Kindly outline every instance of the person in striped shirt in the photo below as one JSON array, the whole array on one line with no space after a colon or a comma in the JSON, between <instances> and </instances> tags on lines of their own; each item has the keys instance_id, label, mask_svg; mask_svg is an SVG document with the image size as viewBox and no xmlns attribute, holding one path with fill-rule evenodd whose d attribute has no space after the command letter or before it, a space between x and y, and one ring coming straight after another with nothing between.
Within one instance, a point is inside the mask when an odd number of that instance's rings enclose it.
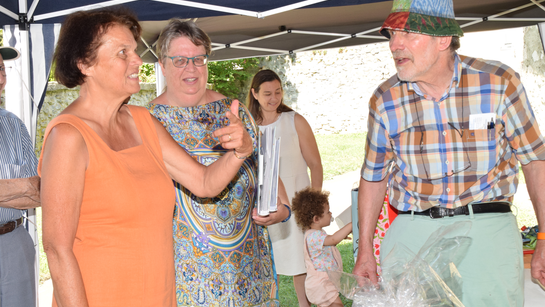
<instances>
[{"instance_id":1,"label":"person in striped shirt","mask_svg":"<svg viewBox=\"0 0 545 307\"><path fill-rule=\"evenodd\" d=\"M376 263L372 254L373 233L388 185L391 204L400 211L387 233L381 247L381 259L385 258L396 243L402 243L415 253L419 251L430 235L441 227L461 221L471 221L471 230L459 234L471 237L472 242L464 259L456 264L463 283L460 298L464 306L522 306L524 281L521 237L510 205L517 188L519 161L522 167L538 221L545 224L545 190L541 187L545 182L545 142L518 74L503 63L462 56L457 54L463 32L455 20L452 0L395 0L390 14L379 31L388 38L397 73L378 87L370 99L365 162L362 167L358 201L360 228L359 252L353 273L377 282ZM532 263L532 276L545 283L545 241L539 239Z\"/></svg>"},{"instance_id":2,"label":"person in striped shirt","mask_svg":"<svg viewBox=\"0 0 545 307\"><path fill-rule=\"evenodd\" d=\"M26 209L40 206L39 184L40 180L37 174L37 161L29 135L23 122L16 116L10 112L0 108L0 307L30 307L36 305L34 264L35 256L34 242L24 227L20 227L23 223ZM16 59L19 55L18 51L11 47L0 47L0 94L6 85L6 75L4 61Z\"/></svg>"}]
</instances>

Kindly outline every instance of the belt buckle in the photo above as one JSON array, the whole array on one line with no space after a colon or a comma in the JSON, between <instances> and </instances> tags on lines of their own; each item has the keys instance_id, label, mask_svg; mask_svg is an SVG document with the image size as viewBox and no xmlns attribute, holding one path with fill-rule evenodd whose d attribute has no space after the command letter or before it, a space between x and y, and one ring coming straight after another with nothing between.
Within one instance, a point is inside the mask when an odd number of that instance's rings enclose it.
<instances>
[{"instance_id":1,"label":"belt buckle","mask_svg":"<svg viewBox=\"0 0 545 307\"><path fill-rule=\"evenodd\" d=\"M443 218L444 216L441 211L442 208L440 207L431 207L429 210L429 215L431 219Z\"/></svg>"}]
</instances>

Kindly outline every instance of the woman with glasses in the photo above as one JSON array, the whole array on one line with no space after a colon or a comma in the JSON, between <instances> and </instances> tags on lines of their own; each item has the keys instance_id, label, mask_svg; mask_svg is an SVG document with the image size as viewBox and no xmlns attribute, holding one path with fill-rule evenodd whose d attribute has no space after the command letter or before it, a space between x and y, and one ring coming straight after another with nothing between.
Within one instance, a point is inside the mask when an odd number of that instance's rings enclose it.
<instances>
[{"instance_id":1,"label":"woman with glasses","mask_svg":"<svg viewBox=\"0 0 545 307\"><path fill-rule=\"evenodd\" d=\"M247 156L237 156L244 162L237 175L219 196L212 198L201 198L194 195L190 189L176 182L176 209L174 215L174 226L176 289L178 306L279 306L272 250L266 226L286 220L290 214L287 206L280 206L278 211L266 217L257 216L255 207L257 182L257 151ZM212 131L229 124L223 113L230 108L233 101L219 93L206 88L208 77L207 63L211 48L211 42L208 36L192 22L184 22L178 19L172 19L162 32L157 43L159 61L167 84L166 91L148 105L149 110L165 127L182 148L200 163L208 165L227 152L212 135ZM238 115L255 142L258 129L247 109L241 104ZM284 191L281 204L290 204Z\"/></svg>"}]
</instances>

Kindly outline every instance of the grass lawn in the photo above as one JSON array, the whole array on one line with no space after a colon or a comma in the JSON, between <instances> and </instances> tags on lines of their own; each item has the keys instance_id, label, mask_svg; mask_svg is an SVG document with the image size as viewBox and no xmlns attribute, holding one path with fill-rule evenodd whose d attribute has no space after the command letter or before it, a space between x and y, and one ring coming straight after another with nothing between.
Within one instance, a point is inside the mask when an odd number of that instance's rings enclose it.
<instances>
[{"instance_id":1,"label":"grass lawn","mask_svg":"<svg viewBox=\"0 0 545 307\"><path fill-rule=\"evenodd\" d=\"M336 176L341 175L347 172L360 169L363 163L366 133L353 133L349 134L315 135L321 156L324 174L324 180L329 180Z\"/></svg>"}]
</instances>

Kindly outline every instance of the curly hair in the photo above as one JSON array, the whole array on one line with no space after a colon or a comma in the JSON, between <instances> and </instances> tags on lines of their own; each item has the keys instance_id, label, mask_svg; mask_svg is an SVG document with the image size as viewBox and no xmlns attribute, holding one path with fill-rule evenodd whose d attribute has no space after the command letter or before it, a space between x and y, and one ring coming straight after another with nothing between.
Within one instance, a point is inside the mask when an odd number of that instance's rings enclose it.
<instances>
[{"instance_id":1,"label":"curly hair","mask_svg":"<svg viewBox=\"0 0 545 307\"><path fill-rule=\"evenodd\" d=\"M295 195L292 201L292 210L295 216L296 222L303 230L309 229L313 222L314 216L322 217L325 212L325 208L326 204L329 204L328 199L330 193L326 191L321 191L308 187L295 193Z\"/></svg>"}]
</instances>

